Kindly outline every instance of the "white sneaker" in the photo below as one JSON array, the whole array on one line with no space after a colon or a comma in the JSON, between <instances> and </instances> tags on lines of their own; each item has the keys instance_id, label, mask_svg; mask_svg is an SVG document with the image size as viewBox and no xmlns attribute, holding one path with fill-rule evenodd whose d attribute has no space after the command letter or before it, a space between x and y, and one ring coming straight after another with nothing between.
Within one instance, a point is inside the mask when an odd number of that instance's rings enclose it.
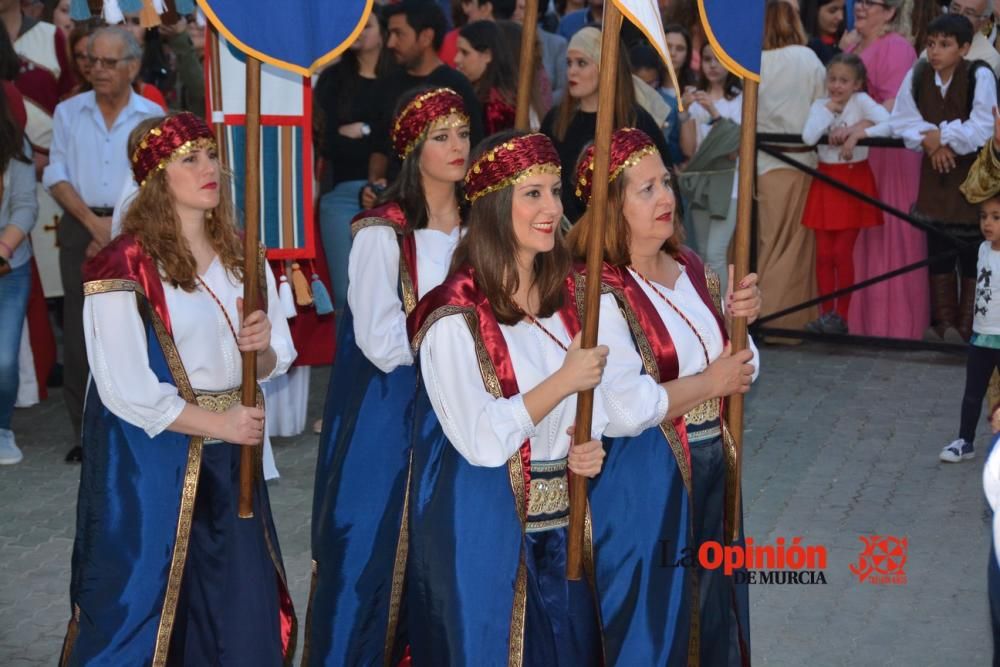
<instances>
[{"instance_id":1,"label":"white sneaker","mask_svg":"<svg viewBox=\"0 0 1000 667\"><path fill-rule=\"evenodd\" d=\"M21 450L16 446L13 432L8 429L0 429L0 465L10 465L19 463L24 458Z\"/></svg>"},{"instance_id":2,"label":"white sneaker","mask_svg":"<svg viewBox=\"0 0 1000 667\"><path fill-rule=\"evenodd\" d=\"M941 452L938 459L943 462L955 463L974 458L975 454L973 443L964 440L960 438L947 445Z\"/></svg>"}]
</instances>

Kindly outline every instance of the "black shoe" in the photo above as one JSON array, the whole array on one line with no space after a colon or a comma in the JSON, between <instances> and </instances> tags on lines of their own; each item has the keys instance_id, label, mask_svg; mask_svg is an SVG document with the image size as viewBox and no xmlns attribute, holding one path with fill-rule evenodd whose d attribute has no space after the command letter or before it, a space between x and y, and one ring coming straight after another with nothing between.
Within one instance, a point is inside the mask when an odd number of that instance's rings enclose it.
<instances>
[{"instance_id":1,"label":"black shoe","mask_svg":"<svg viewBox=\"0 0 1000 667\"><path fill-rule=\"evenodd\" d=\"M75 446L68 452L64 459L66 463L80 463L82 460L82 446Z\"/></svg>"}]
</instances>

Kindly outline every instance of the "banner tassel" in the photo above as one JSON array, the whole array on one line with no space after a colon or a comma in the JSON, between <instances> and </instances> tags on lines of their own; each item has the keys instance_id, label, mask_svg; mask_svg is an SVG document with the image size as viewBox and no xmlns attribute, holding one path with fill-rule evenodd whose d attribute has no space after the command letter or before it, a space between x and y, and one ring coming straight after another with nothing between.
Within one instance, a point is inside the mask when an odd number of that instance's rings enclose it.
<instances>
[{"instance_id":1,"label":"banner tassel","mask_svg":"<svg viewBox=\"0 0 1000 667\"><path fill-rule=\"evenodd\" d=\"M316 272L313 266L311 286L317 315L326 315L334 312L334 310L330 296L327 289Z\"/></svg>"},{"instance_id":2,"label":"banner tassel","mask_svg":"<svg viewBox=\"0 0 1000 667\"><path fill-rule=\"evenodd\" d=\"M292 266L291 282L294 290L296 304L300 306L310 306L313 302L313 298L310 292L309 285L298 263L293 261Z\"/></svg>"},{"instance_id":3,"label":"banner tassel","mask_svg":"<svg viewBox=\"0 0 1000 667\"><path fill-rule=\"evenodd\" d=\"M279 289L278 287L279 298L283 311L287 319L291 319L297 315L297 311L294 298L291 287L286 276L281 274L279 281Z\"/></svg>"}]
</instances>

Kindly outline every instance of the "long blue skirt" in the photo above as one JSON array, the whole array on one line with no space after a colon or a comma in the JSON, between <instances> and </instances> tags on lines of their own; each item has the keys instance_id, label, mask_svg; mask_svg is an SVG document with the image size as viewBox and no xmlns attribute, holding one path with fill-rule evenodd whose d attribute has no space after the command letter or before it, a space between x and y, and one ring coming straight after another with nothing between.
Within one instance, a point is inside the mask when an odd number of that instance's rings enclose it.
<instances>
[{"instance_id":1,"label":"long blue skirt","mask_svg":"<svg viewBox=\"0 0 1000 667\"><path fill-rule=\"evenodd\" d=\"M689 545L691 531L688 496L676 460L662 431L656 426L632 438L605 438L606 459L601 473L591 484L589 493L595 554L595 577L605 641L605 653L608 665L672 666L686 664L691 618L690 594L691 574L687 568L676 565Z\"/></svg>"},{"instance_id":2,"label":"long blue skirt","mask_svg":"<svg viewBox=\"0 0 1000 667\"><path fill-rule=\"evenodd\" d=\"M264 529L274 535L265 483L258 484L254 494L254 518L238 519L239 470L241 447L223 443L204 445L187 558L169 652L168 665L190 665L275 666L283 664L279 607L279 588L275 583L275 571Z\"/></svg>"},{"instance_id":3,"label":"long blue skirt","mask_svg":"<svg viewBox=\"0 0 1000 667\"><path fill-rule=\"evenodd\" d=\"M739 584L735 575L726 575L722 568L710 570L698 568L700 615L700 652L702 665L737 667L750 664L749 587L745 576L739 578ZM691 443L693 494L693 522L695 553L702 542L713 541L724 544L725 464L721 437ZM739 544L744 544L743 523L741 519ZM739 570L745 574L745 567Z\"/></svg>"},{"instance_id":4,"label":"long blue skirt","mask_svg":"<svg viewBox=\"0 0 1000 667\"><path fill-rule=\"evenodd\" d=\"M355 344L352 313L347 309L339 327L337 359L330 380L316 470L312 528L312 547L315 572L307 628L305 664L330 666L382 664L387 653L397 658L405 647L405 602L402 598L401 580L406 562L396 563L405 553L403 510L408 478L413 401L417 379L413 366L402 366L387 374L375 367Z\"/></svg>"}]
</instances>

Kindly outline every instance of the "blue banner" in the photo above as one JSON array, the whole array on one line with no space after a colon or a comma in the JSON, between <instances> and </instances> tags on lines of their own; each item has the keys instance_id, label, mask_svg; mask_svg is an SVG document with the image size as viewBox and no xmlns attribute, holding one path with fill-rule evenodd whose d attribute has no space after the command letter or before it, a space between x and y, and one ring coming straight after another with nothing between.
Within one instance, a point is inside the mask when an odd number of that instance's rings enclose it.
<instances>
[{"instance_id":1,"label":"blue banner","mask_svg":"<svg viewBox=\"0 0 1000 667\"><path fill-rule=\"evenodd\" d=\"M367 22L373 0L265 0L198 0L198 4L214 27L232 44L241 51L264 62L308 77L342 53L357 37Z\"/></svg>"},{"instance_id":2,"label":"blue banner","mask_svg":"<svg viewBox=\"0 0 1000 667\"><path fill-rule=\"evenodd\" d=\"M702 23L707 37L721 63L732 73L743 78L759 81L760 64L763 45L764 19L766 0L698 0Z\"/></svg>"}]
</instances>

